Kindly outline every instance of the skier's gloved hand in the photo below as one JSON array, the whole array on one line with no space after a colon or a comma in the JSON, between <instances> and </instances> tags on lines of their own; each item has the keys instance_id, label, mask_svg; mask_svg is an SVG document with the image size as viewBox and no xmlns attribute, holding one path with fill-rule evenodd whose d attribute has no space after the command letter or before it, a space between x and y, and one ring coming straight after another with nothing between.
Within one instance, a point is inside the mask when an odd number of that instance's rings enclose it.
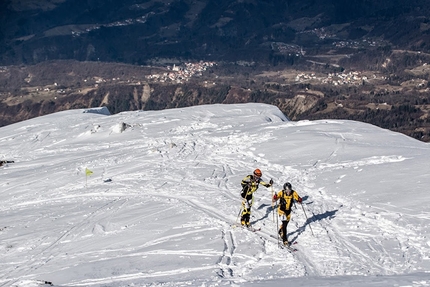
<instances>
[{"instance_id":1,"label":"skier's gloved hand","mask_svg":"<svg viewBox=\"0 0 430 287\"><path fill-rule=\"evenodd\" d=\"M302 203L302 198L300 196L298 199L299 204L300 203Z\"/></svg>"},{"instance_id":2,"label":"skier's gloved hand","mask_svg":"<svg viewBox=\"0 0 430 287\"><path fill-rule=\"evenodd\" d=\"M276 193L273 197L272 201L275 202L278 198Z\"/></svg>"},{"instance_id":3,"label":"skier's gloved hand","mask_svg":"<svg viewBox=\"0 0 430 287\"><path fill-rule=\"evenodd\" d=\"M270 178L269 184L272 185L273 184L273 180L271 179Z\"/></svg>"}]
</instances>

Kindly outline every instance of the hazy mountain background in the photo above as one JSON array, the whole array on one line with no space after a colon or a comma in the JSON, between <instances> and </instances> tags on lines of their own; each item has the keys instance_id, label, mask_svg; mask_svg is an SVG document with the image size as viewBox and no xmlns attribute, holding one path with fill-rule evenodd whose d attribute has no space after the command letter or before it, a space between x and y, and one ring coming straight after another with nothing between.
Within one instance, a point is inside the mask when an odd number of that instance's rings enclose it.
<instances>
[{"instance_id":1,"label":"hazy mountain background","mask_svg":"<svg viewBox=\"0 0 430 287\"><path fill-rule=\"evenodd\" d=\"M23 1L9 0L1 3L1 59L2 64L31 64L54 59L74 59L82 61L108 61L144 64L156 57L178 57L216 60L273 61L272 42L283 42L305 46L313 52L329 48L333 41L361 41L365 39L376 39L400 49L418 49L429 52L429 26L430 5L428 1L421 0L373 1L364 0L344 1L329 0L279 1L211 1L205 0L195 1L187 0L145 1L127 0L123 1L81 0L73 1L61 0Z\"/></svg>"}]
</instances>

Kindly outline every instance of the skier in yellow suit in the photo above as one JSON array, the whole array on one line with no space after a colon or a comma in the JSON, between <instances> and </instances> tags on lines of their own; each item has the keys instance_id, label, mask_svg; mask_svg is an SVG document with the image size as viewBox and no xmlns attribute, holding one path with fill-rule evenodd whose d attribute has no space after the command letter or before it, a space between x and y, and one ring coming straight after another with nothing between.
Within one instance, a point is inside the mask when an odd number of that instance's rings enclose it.
<instances>
[{"instance_id":1,"label":"skier in yellow suit","mask_svg":"<svg viewBox=\"0 0 430 287\"><path fill-rule=\"evenodd\" d=\"M252 175L248 175L241 181L242 191L241 195L243 199L242 204L242 209L241 222L242 226L249 227L250 225L251 208L253 203L253 193L256 192L260 184L267 188L273 185L273 180L271 179L269 183L263 182L261 178L262 174L261 169L255 169Z\"/></svg>"},{"instance_id":2,"label":"skier in yellow suit","mask_svg":"<svg viewBox=\"0 0 430 287\"><path fill-rule=\"evenodd\" d=\"M278 232L282 239L284 244L288 246L289 244L287 237L287 226L290 220L291 216L291 207L294 200L302 204L302 199L294 189L293 191L291 184L288 182L286 182L283 187L283 189L273 196L272 202L280 201L279 204L278 211L279 219L281 220L282 224Z\"/></svg>"}]
</instances>

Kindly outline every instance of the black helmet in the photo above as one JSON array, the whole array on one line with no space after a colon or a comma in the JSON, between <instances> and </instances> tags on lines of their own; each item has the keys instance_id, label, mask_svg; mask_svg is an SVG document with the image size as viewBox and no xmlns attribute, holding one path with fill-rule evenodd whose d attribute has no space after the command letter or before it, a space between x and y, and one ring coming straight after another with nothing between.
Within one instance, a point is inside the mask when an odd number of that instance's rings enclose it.
<instances>
[{"instance_id":1,"label":"black helmet","mask_svg":"<svg viewBox=\"0 0 430 287\"><path fill-rule=\"evenodd\" d=\"M286 182L283 187L284 190L292 190L292 185L288 182Z\"/></svg>"}]
</instances>

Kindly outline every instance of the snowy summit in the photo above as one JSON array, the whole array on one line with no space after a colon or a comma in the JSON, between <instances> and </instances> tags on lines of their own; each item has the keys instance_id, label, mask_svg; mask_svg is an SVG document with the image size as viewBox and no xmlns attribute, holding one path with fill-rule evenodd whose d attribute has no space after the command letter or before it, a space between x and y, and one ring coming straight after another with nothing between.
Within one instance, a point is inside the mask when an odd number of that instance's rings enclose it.
<instances>
[{"instance_id":1,"label":"snowy summit","mask_svg":"<svg viewBox=\"0 0 430 287\"><path fill-rule=\"evenodd\" d=\"M275 105L250 104L208 105L159 111L135 111L111 115L107 109L71 110L40 117L0 128L0 160L5 162L0 168L0 286L28 287L42 286L364 286L430 286L430 191L430 145L397 133L364 123L344 120L289 121ZM291 252L278 246L277 229L279 223L272 207L272 194L281 190L285 182L290 182L304 202L294 204L287 234L297 251ZM241 207L241 180L258 168L264 181L274 180L273 188L260 186L254 196L250 224L262 230L253 232L236 225Z\"/></svg>"}]
</instances>

